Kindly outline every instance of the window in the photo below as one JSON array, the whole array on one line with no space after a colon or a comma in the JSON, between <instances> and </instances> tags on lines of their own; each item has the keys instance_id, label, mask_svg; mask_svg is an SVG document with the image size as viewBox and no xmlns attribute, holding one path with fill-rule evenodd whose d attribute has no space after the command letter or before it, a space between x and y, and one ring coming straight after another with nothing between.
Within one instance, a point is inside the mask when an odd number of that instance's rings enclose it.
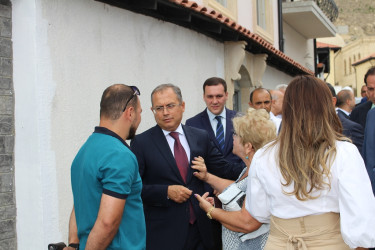
<instances>
[{"instance_id":1,"label":"window","mask_svg":"<svg viewBox=\"0 0 375 250\"><path fill-rule=\"evenodd\" d=\"M349 66L348 64L349 68L349 74L353 73L352 72L352 69L351 64L352 66L351 58L349 58Z\"/></svg>"},{"instance_id":2,"label":"window","mask_svg":"<svg viewBox=\"0 0 375 250\"><path fill-rule=\"evenodd\" d=\"M210 7L214 9L219 12L228 17L234 21L237 21L237 0L203 0L204 4L205 5Z\"/></svg>"},{"instance_id":3,"label":"window","mask_svg":"<svg viewBox=\"0 0 375 250\"><path fill-rule=\"evenodd\" d=\"M356 55L354 55L353 58L353 63L356 62Z\"/></svg>"},{"instance_id":4,"label":"window","mask_svg":"<svg viewBox=\"0 0 375 250\"><path fill-rule=\"evenodd\" d=\"M261 27L262 29L267 30L266 19L266 12L265 1L263 0L257 0L257 25Z\"/></svg>"},{"instance_id":5,"label":"window","mask_svg":"<svg viewBox=\"0 0 375 250\"><path fill-rule=\"evenodd\" d=\"M272 44L274 43L273 12L273 1L271 0L254 0L253 3L253 26L254 32Z\"/></svg>"},{"instance_id":6,"label":"window","mask_svg":"<svg viewBox=\"0 0 375 250\"><path fill-rule=\"evenodd\" d=\"M362 59L361 58L360 53L358 53L358 60Z\"/></svg>"},{"instance_id":7,"label":"window","mask_svg":"<svg viewBox=\"0 0 375 250\"><path fill-rule=\"evenodd\" d=\"M216 2L217 2L224 6L225 7L227 7L227 1L225 0L216 0Z\"/></svg>"},{"instance_id":8,"label":"window","mask_svg":"<svg viewBox=\"0 0 375 250\"><path fill-rule=\"evenodd\" d=\"M344 75L347 75L347 65L345 64L347 64L345 59L344 61Z\"/></svg>"}]
</instances>

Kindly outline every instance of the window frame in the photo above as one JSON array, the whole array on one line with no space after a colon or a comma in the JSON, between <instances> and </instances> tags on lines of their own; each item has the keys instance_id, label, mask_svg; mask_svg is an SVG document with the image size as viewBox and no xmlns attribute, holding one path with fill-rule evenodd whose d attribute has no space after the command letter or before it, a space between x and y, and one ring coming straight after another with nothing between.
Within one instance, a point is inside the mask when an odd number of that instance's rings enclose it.
<instances>
[{"instance_id":1,"label":"window frame","mask_svg":"<svg viewBox=\"0 0 375 250\"><path fill-rule=\"evenodd\" d=\"M203 1L205 5L210 7L215 10L216 10L224 15L237 22L238 17L237 14L237 0L227 0L227 5L229 6L224 6L215 0L205 0Z\"/></svg>"},{"instance_id":2,"label":"window frame","mask_svg":"<svg viewBox=\"0 0 375 250\"><path fill-rule=\"evenodd\" d=\"M274 44L274 33L273 12L273 1L271 0L262 0L260 1L264 1L265 18L266 28L267 29L265 29L258 25L258 3L257 5L258 0L254 0L252 1L253 5L253 25L254 33L255 33L259 35L267 41L271 43L272 44Z\"/></svg>"}]
</instances>

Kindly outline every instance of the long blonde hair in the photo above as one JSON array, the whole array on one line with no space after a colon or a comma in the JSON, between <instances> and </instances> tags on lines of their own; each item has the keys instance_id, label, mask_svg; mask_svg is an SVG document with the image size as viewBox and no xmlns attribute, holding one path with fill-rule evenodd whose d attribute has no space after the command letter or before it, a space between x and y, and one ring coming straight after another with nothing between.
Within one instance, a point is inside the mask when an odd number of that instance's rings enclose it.
<instances>
[{"instance_id":1,"label":"long blonde hair","mask_svg":"<svg viewBox=\"0 0 375 250\"><path fill-rule=\"evenodd\" d=\"M298 76L288 86L283 100L282 117L283 117L280 134L274 144L279 144L278 155L279 165L281 173L286 182L281 184L286 187L293 184L294 188L292 192L283 192L289 195L295 195L297 199L302 201L319 197L319 195L312 196L312 191L330 188L330 167L336 155L336 141L342 139L342 127L333 105L332 100L332 96L326 84L322 81L312 76Z\"/></svg>"}]
</instances>

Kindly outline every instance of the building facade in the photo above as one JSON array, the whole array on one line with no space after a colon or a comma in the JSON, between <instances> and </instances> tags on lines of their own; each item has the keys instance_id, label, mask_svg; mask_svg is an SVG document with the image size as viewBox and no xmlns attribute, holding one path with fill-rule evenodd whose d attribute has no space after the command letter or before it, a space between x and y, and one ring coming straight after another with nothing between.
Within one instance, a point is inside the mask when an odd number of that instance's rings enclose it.
<instances>
[{"instance_id":1,"label":"building facade","mask_svg":"<svg viewBox=\"0 0 375 250\"><path fill-rule=\"evenodd\" d=\"M144 0L140 1L90 0L0 0L0 41L1 117L2 125L1 133L0 211L6 211L0 220L0 246L6 249L44 249L50 242L67 241L69 215L73 204L70 182L70 165L77 151L99 122L99 102L103 89L114 83L123 83L137 86L141 89L142 119L138 132L142 132L155 124L151 110L150 93L157 85L170 82L180 86L186 105L184 121L201 111L204 107L202 85L205 79L216 75L227 80L229 95L228 105L238 110L246 110L250 91L256 87L274 88L278 84L287 83L295 76L301 74L314 74L315 66L314 37L334 35L335 31L326 8L314 1L248 0L202 0L194 2L185 0ZM300 26L300 19L303 15L307 19L310 26Z\"/></svg>"}]
</instances>

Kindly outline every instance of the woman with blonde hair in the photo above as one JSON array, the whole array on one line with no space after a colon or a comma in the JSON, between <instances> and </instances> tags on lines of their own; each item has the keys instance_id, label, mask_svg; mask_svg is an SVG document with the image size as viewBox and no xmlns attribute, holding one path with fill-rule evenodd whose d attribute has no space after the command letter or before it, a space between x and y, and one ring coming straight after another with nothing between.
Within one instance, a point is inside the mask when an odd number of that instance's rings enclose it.
<instances>
[{"instance_id":1,"label":"woman with blonde hair","mask_svg":"<svg viewBox=\"0 0 375 250\"><path fill-rule=\"evenodd\" d=\"M272 143L259 150L255 155L252 162L248 179L246 208L254 218L263 223L270 223L270 234L265 249L270 250L288 249L341 250L363 247L375 247L375 199L371 191L371 185L362 158L356 147L346 138L341 135L342 128L332 103L332 97L326 84L322 81L312 76L298 76L289 84L284 97L282 114L283 120L279 137Z\"/></svg>"},{"instance_id":2,"label":"woman with blonde hair","mask_svg":"<svg viewBox=\"0 0 375 250\"><path fill-rule=\"evenodd\" d=\"M269 225L260 223L252 218L245 208L243 203L245 196L249 166L254 155L257 150L275 138L276 132L274 123L270 120L269 115L264 109L257 110L250 108L246 115L233 118L234 133L233 138L233 153L240 157L247 166L243 171L235 182L231 180L223 179L209 173L208 174L202 158L193 162L195 165L191 167L199 171L194 173L195 176L211 185L213 189L220 193L219 198L223 204L223 209L215 207L206 200L208 193L204 194L202 197L197 194L195 195L200 203L201 208L205 211L210 219L214 219L218 221L223 225L222 236L224 250L230 250L247 249L260 250L264 247L269 231Z\"/></svg>"}]
</instances>

